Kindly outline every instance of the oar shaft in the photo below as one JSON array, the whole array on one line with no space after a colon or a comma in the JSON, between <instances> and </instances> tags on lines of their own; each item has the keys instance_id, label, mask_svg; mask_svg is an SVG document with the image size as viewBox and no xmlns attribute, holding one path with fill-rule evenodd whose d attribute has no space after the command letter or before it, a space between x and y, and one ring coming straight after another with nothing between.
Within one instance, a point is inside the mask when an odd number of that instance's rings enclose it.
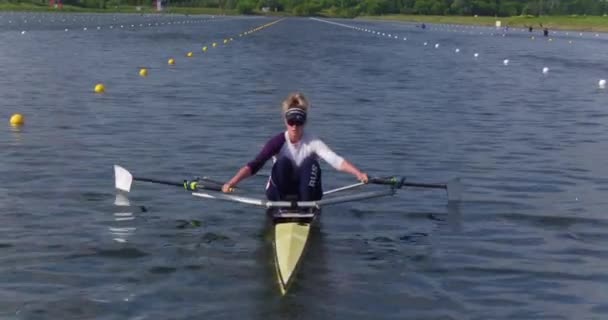
<instances>
[{"instance_id":1,"label":"oar shaft","mask_svg":"<svg viewBox=\"0 0 608 320\"><path fill-rule=\"evenodd\" d=\"M365 185L365 183L361 182L358 183L349 185L342 187L329 190L324 192L323 195L327 195L338 192L348 190L361 186Z\"/></svg>"},{"instance_id":2,"label":"oar shaft","mask_svg":"<svg viewBox=\"0 0 608 320\"><path fill-rule=\"evenodd\" d=\"M428 188L447 189L447 184L429 183L407 182L404 178L394 177L387 178L371 178L369 182L375 184L390 185L395 187L400 188L404 186L413 187Z\"/></svg>"},{"instance_id":3,"label":"oar shaft","mask_svg":"<svg viewBox=\"0 0 608 320\"><path fill-rule=\"evenodd\" d=\"M447 189L447 186L444 184L440 184L420 183L415 183L405 182L401 185L405 186L414 187L428 188Z\"/></svg>"},{"instance_id":4,"label":"oar shaft","mask_svg":"<svg viewBox=\"0 0 608 320\"><path fill-rule=\"evenodd\" d=\"M184 183L183 182L181 183L156 179L139 177L134 177L133 179L137 181L147 182L161 184L173 186L184 187ZM196 187L198 189L202 189L214 191L222 191L221 186L214 186L206 185L200 182L199 182Z\"/></svg>"},{"instance_id":5,"label":"oar shaft","mask_svg":"<svg viewBox=\"0 0 608 320\"><path fill-rule=\"evenodd\" d=\"M183 187L183 183L180 183L162 180L148 178L138 177L134 177L133 179L137 181L148 182L160 184Z\"/></svg>"}]
</instances>

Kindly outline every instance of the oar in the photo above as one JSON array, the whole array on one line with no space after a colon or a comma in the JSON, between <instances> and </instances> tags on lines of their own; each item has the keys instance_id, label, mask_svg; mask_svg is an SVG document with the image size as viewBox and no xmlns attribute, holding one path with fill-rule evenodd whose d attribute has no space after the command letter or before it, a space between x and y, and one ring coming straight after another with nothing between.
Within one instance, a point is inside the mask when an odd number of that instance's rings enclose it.
<instances>
[{"instance_id":1,"label":"oar","mask_svg":"<svg viewBox=\"0 0 608 320\"><path fill-rule=\"evenodd\" d=\"M459 201L461 197L462 190L463 188L459 178L455 178L450 180L445 184L439 183L431 183L409 182L406 181L405 177L390 177L386 178L371 178L368 183L374 184L389 185L393 187L398 189L404 186L409 187L426 188L441 189L445 189L448 195L448 200L453 201Z\"/></svg>"},{"instance_id":2,"label":"oar","mask_svg":"<svg viewBox=\"0 0 608 320\"><path fill-rule=\"evenodd\" d=\"M116 189L128 192L130 191L132 182L132 180L173 186L184 187L184 182L176 182L157 179L142 177L134 177L129 171L122 167L114 164L115 178L115 185ZM203 184L199 182L196 186L196 189L202 189L216 191L222 191L220 185L211 185ZM206 180L213 184L219 184L219 182L203 178L203 182Z\"/></svg>"}]
</instances>

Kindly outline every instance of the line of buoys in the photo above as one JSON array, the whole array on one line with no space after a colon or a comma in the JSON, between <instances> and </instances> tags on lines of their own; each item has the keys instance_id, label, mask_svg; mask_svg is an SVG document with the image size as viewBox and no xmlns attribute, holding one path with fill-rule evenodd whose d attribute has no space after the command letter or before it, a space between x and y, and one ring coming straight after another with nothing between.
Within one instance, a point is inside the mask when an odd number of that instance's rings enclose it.
<instances>
[{"instance_id":1,"label":"line of buoys","mask_svg":"<svg viewBox=\"0 0 608 320\"><path fill-rule=\"evenodd\" d=\"M168 25L189 24L198 23L218 21L212 17L210 18L200 19L192 20L192 19L181 21L165 21L159 22L157 21L153 23L149 22L145 24L144 23L134 24L130 24L130 28L141 27L149 26L148 27ZM74 30L80 29L83 31L88 31L90 27L84 26L80 27L73 27ZM96 26L96 30L100 30L104 29L104 26ZM105 26L105 28L114 29L114 24L109 26ZM27 30L23 30L19 32L23 35L27 33ZM63 28L63 31L66 32L70 30L69 28ZM122 29L126 28L123 23L120 27ZM61 22L68 22L64 18ZM9 20L9 24L13 24L11 20ZM41 24L42 22L40 19L39 21ZM115 22L118 19L114 19ZM27 25L27 19L25 22ZM92 21L91 19L86 21ZM75 22L77 20L72 20ZM51 20L54 22L55 20ZM118 24L116 27L118 28Z\"/></svg>"},{"instance_id":2,"label":"line of buoys","mask_svg":"<svg viewBox=\"0 0 608 320\"><path fill-rule=\"evenodd\" d=\"M367 28L358 27L334 22L316 18L309 18L315 20L321 22L332 24L344 27L359 31L365 32L384 37L385 33ZM598 87L602 89L606 88L606 79L600 79L598 83ZM550 67L543 67L541 71L543 75L549 75ZM510 63L510 59L504 59L502 63L504 66L508 66ZM475 52L473 56L476 60L479 57L479 53ZM453 50L455 53L459 53L461 51L459 47ZM435 48L439 48L440 44L436 43L434 46ZM472 26L460 26L466 28L475 28ZM548 38L547 41L552 42L554 38ZM424 42L422 46L427 46L429 42ZM392 38L392 34L388 34L388 37ZM582 32L578 34L582 37ZM530 38L534 40L534 35ZM572 40L569 40L569 43L572 43ZM404 41L407 37L403 37ZM526 31L523 28L522 31ZM451 29L447 31L452 31ZM433 30L432 28L429 30ZM394 37L397 38L397 36Z\"/></svg>"},{"instance_id":3,"label":"line of buoys","mask_svg":"<svg viewBox=\"0 0 608 320\"><path fill-rule=\"evenodd\" d=\"M496 36L494 35L506 36L508 29L503 32L496 30L494 27L484 26L452 25L453 24L436 24L437 27L430 27L426 29L431 30L441 31L456 32L460 32L474 34L478 33L473 29L487 30L487 32L479 32L480 36L486 34ZM394 34L389 34L367 28L363 28L336 22L317 18L312 18L312 17L308 19L349 28L367 32L380 36L390 36L394 37ZM528 32L528 29L520 28L510 28L509 30L517 31L522 32ZM420 26L417 24L410 24L409 26L418 28ZM447 26L449 28L439 28L443 26ZM556 31L554 34L559 34L561 33ZM579 35L582 36L582 33ZM407 26L408 24L404 24Z\"/></svg>"},{"instance_id":4,"label":"line of buoys","mask_svg":"<svg viewBox=\"0 0 608 320\"><path fill-rule=\"evenodd\" d=\"M22 114L16 113L11 116L9 120L9 124L14 127L19 127L25 125L25 118ZM97 94L102 94L106 92L106 86L102 83L98 83L94 86L93 91ZM148 68L140 68L139 73L140 77L148 77ZM231 41L233 41L233 38L224 39L224 45ZM172 58L168 61L170 65L175 64L175 60ZM27 34L29 32L27 30L23 30L19 32L23 35ZM187 57L193 57L193 52L188 52ZM82 31L87 31L89 27L82 27ZM68 32L70 28L64 28L62 32ZM101 26L97 26L96 29L101 31L102 27ZM207 50L207 46L203 47L203 52ZM140 28L144 26L143 24L139 24ZM153 26L150 22L147 26ZM131 27L135 27L135 25L131 23ZM109 26L110 29L113 29L113 26ZM120 28L125 28L122 24ZM260 29L257 27L256 31ZM166 24L172 24L170 22ZM159 25L157 22L155 25ZM24 22L27 23L27 21Z\"/></svg>"},{"instance_id":5,"label":"line of buoys","mask_svg":"<svg viewBox=\"0 0 608 320\"><path fill-rule=\"evenodd\" d=\"M276 23L284 19L274 20L273 22L262 25L250 30L245 32L239 33L240 38L241 37L263 29ZM226 45L231 42L234 41L234 37L231 37L223 39L223 44ZM191 51L186 53L186 57L192 58L195 54ZM208 46L204 46L200 49L203 53L207 52L209 47ZM217 42L212 42L211 46L212 48L216 48L219 46ZM171 58L169 64L171 65L175 64L175 60ZM171 60L173 60L172 64Z\"/></svg>"},{"instance_id":6,"label":"line of buoys","mask_svg":"<svg viewBox=\"0 0 608 320\"><path fill-rule=\"evenodd\" d=\"M274 24L284 19L279 19L261 26L259 26L246 32L238 34L241 35L247 35L257 31L261 30ZM95 93L105 93L105 86L99 82L94 89ZM148 76L148 68L139 68L139 76L144 78ZM169 66L175 66L176 62L175 58L171 57L166 61ZM224 39L222 43L227 44L235 39L230 37ZM195 57L193 51L186 52L186 57L191 58ZM202 46L202 52L206 52L208 50L208 46ZM216 47L218 46L217 42L213 42L212 46Z\"/></svg>"},{"instance_id":7,"label":"line of buoys","mask_svg":"<svg viewBox=\"0 0 608 320\"><path fill-rule=\"evenodd\" d=\"M486 29L490 31L485 33L483 32L479 32L480 35L487 34L494 36L499 35L505 37L510 30L528 33L528 29L518 28L500 29L504 31L501 32L497 29L491 31L491 27L484 26L448 25L440 24L435 25L438 26L446 26L450 27L445 29L439 28L428 28L428 30L444 31L451 32L460 32L474 34L476 33L472 31L468 31L465 29ZM385 36L389 37L393 36L397 38L399 37L393 34L388 34L378 31L367 28L348 25L343 24L316 18L310 18L310 19L330 24L334 24L340 26L345 27L356 30L366 32L380 36ZM547 42L553 42L554 38L547 38ZM401 24L399 25L411 26L415 26L412 24ZM555 35L564 34L559 32L554 32ZM569 40L568 43L573 44L572 40ZM534 40L535 38L533 35L530 39ZM449 28L457 28L460 30L452 29ZM582 36L582 33L579 34ZM419 25L415 25L417 27ZM566 35L569 33L565 33Z\"/></svg>"}]
</instances>

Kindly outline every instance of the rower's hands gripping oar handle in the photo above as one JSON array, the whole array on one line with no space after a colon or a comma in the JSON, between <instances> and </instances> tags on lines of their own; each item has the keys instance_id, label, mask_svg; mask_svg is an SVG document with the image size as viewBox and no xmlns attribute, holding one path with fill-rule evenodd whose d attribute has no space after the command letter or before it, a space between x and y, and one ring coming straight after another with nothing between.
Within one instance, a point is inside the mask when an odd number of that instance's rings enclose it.
<instances>
[{"instance_id":1,"label":"rower's hands gripping oar handle","mask_svg":"<svg viewBox=\"0 0 608 320\"><path fill-rule=\"evenodd\" d=\"M373 178L369 178L368 183L373 184L385 185L389 185L395 188L401 188L405 182L405 178L403 177L394 177L382 178L377 177Z\"/></svg>"},{"instance_id":2,"label":"rower's hands gripping oar handle","mask_svg":"<svg viewBox=\"0 0 608 320\"><path fill-rule=\"evenodd\" d=\"M219 182L212 181L208 179L204 178L202 180L198 178L195 179L190 181L191 180L184 180L183 185L184 188L189 191L206 190L217 191L222 192L222 186L217 183ZM230 192L234 192L234 188L231 188Z\"/></svg>"},{"instance_id":3,"label":"rower's hands gripping oar handle","mask_svg":"<svg viewBox=\"0 0 608 320\"><path fill-rule=\"evenodd\" d=\"M221 187L214 186L205 184L197 179L193 180L185 180L181 183L163 180L149 178L139 177L134 177L133 180L138 181L147 182L166 185L182 187L189 191L195 191L204 189L205 190L217 191L221 191Z\"/></svg>"}]
</instances>

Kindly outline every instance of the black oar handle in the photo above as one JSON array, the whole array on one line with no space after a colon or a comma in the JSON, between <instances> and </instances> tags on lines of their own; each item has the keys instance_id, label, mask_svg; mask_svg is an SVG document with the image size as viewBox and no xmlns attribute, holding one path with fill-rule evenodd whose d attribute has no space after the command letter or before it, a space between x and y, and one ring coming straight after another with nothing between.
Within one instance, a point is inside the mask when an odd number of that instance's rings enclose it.
<instances>
[{"instance_id":1,"label":"black oar handle","mask_svg":"<svg viewBox=\"0 0 608 320\"><path fill-rule=\"evenodd\" d=\"M376 178L370 178L368 182L372 184L389 185L399 188L403 185L405 178L400 177Z\"/></svg>"}]
</instances>

